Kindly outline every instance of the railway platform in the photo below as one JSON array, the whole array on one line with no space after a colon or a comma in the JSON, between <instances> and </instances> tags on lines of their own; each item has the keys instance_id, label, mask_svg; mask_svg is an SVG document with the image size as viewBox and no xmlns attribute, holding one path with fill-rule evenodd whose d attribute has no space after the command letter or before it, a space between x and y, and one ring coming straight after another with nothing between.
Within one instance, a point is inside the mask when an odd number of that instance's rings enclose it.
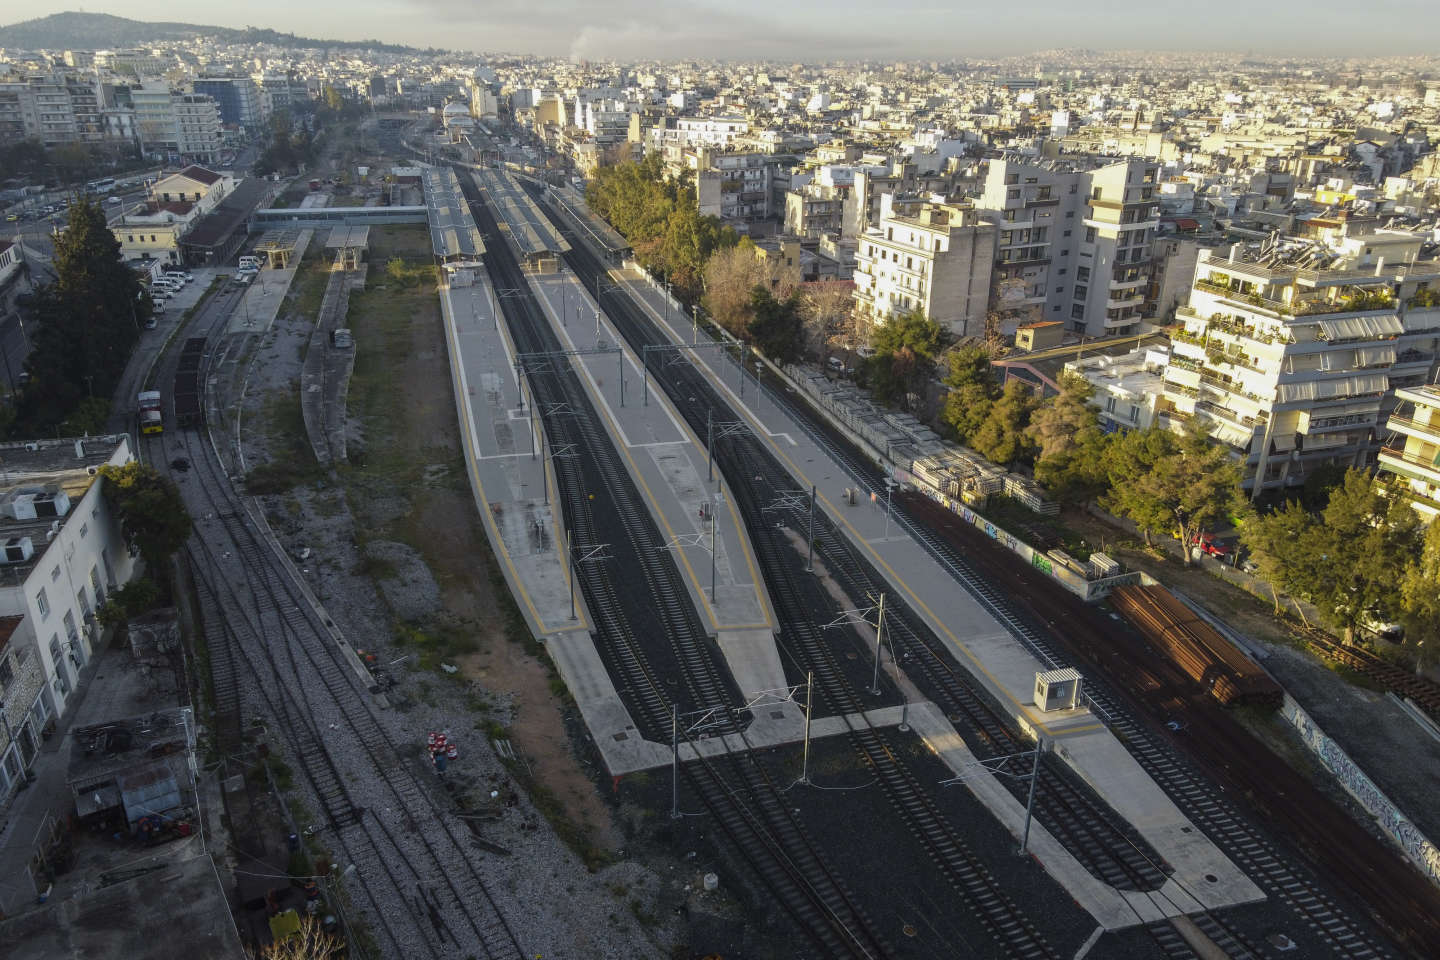
<instances>
[{"instance_id":1,"label":"railway platform","mask_svg":"<svg viewBox=\"0 0 1440 960\"><path fill-rule=\"evenodd\" d=\"M311 229L302 229L292 239L292 249L298 255L288 258L288 266L281 268L267 268L259 272L249 284L240 302L232 313L226 331L232 333L267 332L275 320L285 300L313 233Z\"/></svg>"},{"instance_id":2,"label":"railway platform","mask_svg":"<svg viewBox=\"0 0 1440 960\"><path fill-rule=\"evenodd\" d=\"M548 460L541 456L529 409L521 407L512 342L503 322L497 323L493 293L483 272L476 270L472 286L443 285L439 291L466 466L481 519L504 576L531 633L543 643L577 703L608 768L615 774L668 763L667 748L643 740L601 661L590 632L591 619L578 586L573 590L564 548L559 506L552 494L555 482Z\"/></svg>"},{"instance_id":3,"label":"railway platform","mask_svg":"<svg viewBox=\"0 0 1440 960\"><path fill-rule=\"evenodd\" d=\"M743 371L731 351L692 350L690 360L728 400L735 415L766 444L790 476L776 482L818 490L816 504L852 542L891 587L1013 719L1063 759L1174 868L1170 896L1152 895L1150 909L1183 912L1190 903L1213 909L1263 899L1263 892L1186 818L1098 718L1085 708L1043 713L1034 702L1035 675L1056 665L1041 661L890 516L884 496L853 499L845 492L863 486L798 422ZM632 269L614 273L675 345L692 340L690 320L642 274ZM1095 883L1079 864L1056 846L1055 856L1045 866L1083 902L1080 887ZM1137 921L1132 905L1119 904L1112 895L1097 916L1099 922ZM963 740L943 717L925 735L931 742L963 747ZM1003 824L1009 815L1000 803L989 804Z\"/></svg>"},{"instance_id":4,"label":"railway platform","mask_svg":"<svg viewBox=\"0 0 1440 960\"><path fill-rule=\"evenodd\" d=\"M705 439L693 435L661 390L643 390L640 363L602 314L597 318L595 304L573 273L531 275L531 285L565 349L574 353L564 360L573 363L625 465L640 491L659 530L673 554L704 628L715 640L743 695L748 699L787 686L774 636L779 625L742 518L725 490L719 466L709 467ZM798 714L792 703L784 710Z\"/></svg>"}]
</instances>

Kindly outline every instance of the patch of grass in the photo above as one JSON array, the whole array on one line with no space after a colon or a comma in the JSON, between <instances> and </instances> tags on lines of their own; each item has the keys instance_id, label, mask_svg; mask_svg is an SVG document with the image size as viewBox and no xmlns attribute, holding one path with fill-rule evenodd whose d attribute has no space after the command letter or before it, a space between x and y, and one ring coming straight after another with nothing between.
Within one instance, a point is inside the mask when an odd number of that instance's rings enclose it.
<instances>
[{"instance_id":1,"label":"patch of grass","mask_svg":"<svg viewBox=\"0 0 1440 960\"><path fill-rule=\"evenodd\" d=\"M385 579L395 579L398 575L398 571L394 563L387 559L371 555L366 555L352 568L351 573L358 576L366 576L376 580Z\"/></svg>"},{"instance_id":2,"label":"patch of grass","mask_svg":"<svg viewBox=\"0 0 1440 960\"><path fill-rule=\"evenodd\" d=\"M258 495L271 495L285 492L296 486L311 483L323 477L324 472L316 461L305 430L299 394L288 390L275 390L270 393L264 405L265 435L270 442L271 458L268 463L257 465L248 472L245 479L247 492Z\"/></svg>"}]
</instances>

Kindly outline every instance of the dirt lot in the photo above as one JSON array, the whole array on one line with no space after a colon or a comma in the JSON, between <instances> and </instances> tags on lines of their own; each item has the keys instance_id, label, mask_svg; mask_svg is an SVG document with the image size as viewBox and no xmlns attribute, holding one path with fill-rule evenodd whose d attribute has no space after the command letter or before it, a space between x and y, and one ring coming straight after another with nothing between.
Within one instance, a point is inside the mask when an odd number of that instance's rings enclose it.
<instances>
[{"instance_id":1,"label":"dirt lot","mask_svg":"<svg viewBox=\"0 0 1440 960\"><path fill-rule=\"evenodd\" d=\"M418 553L438 586L438 606L429 614L407 618L425 638L416 647L422 667L443 658L462 667L462 675L509 702L508 737L557 801L565 817L601 851L614 851L617 841L610 812L575 759L563 722L564 700L552 684L548 665L538 658L500 580L469 487L462 456L439 307L433 281L406 286L388 276L383 265L397 255L419 265L429 261L429 236L423 229L390 227L371 231L370 280L366 290L352 297L348 322L365 348L358 353L349 402L359 433L353 466L340 472L360 540L402 543ZM381 583L382 592L390 599L394 592Z\"/></svg>"}]
</instances>

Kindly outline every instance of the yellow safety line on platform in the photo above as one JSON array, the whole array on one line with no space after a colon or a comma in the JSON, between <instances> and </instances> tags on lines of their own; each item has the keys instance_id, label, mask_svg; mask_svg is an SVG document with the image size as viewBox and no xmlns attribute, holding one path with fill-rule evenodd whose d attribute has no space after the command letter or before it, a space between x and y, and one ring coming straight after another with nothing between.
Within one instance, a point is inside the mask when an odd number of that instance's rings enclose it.
<instances>
[{"instance_id":1,"label":"yellow safety line on platform","mask_svg":"<svg viewBox=\"0 0 1440 960\"><path fill-rule=\"evenodd\" d=\"M852 539L866 550L874 560L898 584L904 592L957 647L964 652L967 658L1032 725L1049 736L1065 736L1102 729L1104 725L1099 723L1078 727L1057 729L1034 718L1026 707L1012 696L1007 688L918 596L905 579L888 564L829 499L798 465L774 442L763 422L748 406L741 404L740 408L757 428L756 432L790 468L791 472L805 483L816 487L816 495L852 535ZM714 384L729 393L728 386L705 358L697 358L709 373ZM684 342L676 338L675 331L662 321L660 325L678 344ZM658 312L640 295L640 300L654 317L659 318ZM844 471L843 465L835 464Z\"/></svg>"},{"instance_id":2,"label":"yellow safety line on platform","mask_svg":"<svg viewBox=\"0 0 1440 960\"><path fill-rule=\"evenodd\" d=\"M475 428L473 412L470 406L463 368L459 361L458 329L454 322L449 300L449 287L440 288L447 339L450 343L452 376L465 416L465 428L461 432L472 479L482 504L482 520L490 534L492 544L510 572L513 588L518 592L533 620L545 635L589 628L583 613L583 605L577 605L576 622L559 628L548 628L545 620L539 614L507 549L503 536L493 518L491 506L479 476L479 463L471 434ZM566 585L570 586L569 564L562 564ZM508 341L508 331L497 322L496 327L502 337Z\"/></svg>"}]
</instances>

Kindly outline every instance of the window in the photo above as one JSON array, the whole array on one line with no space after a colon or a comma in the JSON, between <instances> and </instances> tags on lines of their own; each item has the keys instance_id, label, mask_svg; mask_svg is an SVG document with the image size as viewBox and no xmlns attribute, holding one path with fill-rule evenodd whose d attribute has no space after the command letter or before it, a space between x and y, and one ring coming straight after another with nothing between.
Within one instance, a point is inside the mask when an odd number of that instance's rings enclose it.
<instances>
[{"instance_id":1,"label":"window","mask_svg":"<svg viewBox=\"0 0 1440 960\"><path fill-rule=\"evenodd\" d=\"M1007 200L1012 201L1020 199L1021 193L1020 189L1016 188L1007 191Z\"/></svg>"},{"instance_id":2,"label":"window","mask_svg":"<svg viewBox=\"0 0 1440 960\"><path fill-rule=\"evenodd\" d=\"M1094 187L1091 197L1092 200L1098 200L1102 199L1103 193L1103 189L1100 187Z\"/></svg>"},{"instance_id":3,"label":"window","mask_svg":"<svg viewBox=\"0 0 1440 960\"><path fill-rule=\"evenodd\" d=\"M1065 249L1061 251L1061 257L1067 257L1071 254L1069 249Z\"/></svg>"},{"instance_id":4,"label":"window","mask_svg":"<svg viewBox=\"0 0 1440 960\"><path fill-rule=\"evenodd\" d=\"M1060 305L1056 305L1052 307L1052 312L1054 312L1058 313L1061 309Z\"/></svg>"},{"instance_id":5,"label":"window","mask_svg":"<svg viewBox=\"0 0 1440 960\"><path fill-rule=\"evenodd\" d=\"M1081 266L1077 268L1077 274L1076 278L1077 282L1081 282L1088 281L1090 277L1090 267Z\"/></svg>"},{"instance_id":6,"label":"window","mask_svg":"<svg viewBox=\"0 0 1440 960\"><path fill-rule=\"evenodd\" d=\"M1065 216L1066 219L1073 219L1074 217L1075 211L1071 210L1070 211L1066 211Z\"/></svg>"},{"instance_id":7,"label":"window","mask_svg":"<svg viewBox=\"0 0 1440 960\"><path fill-rule=\"evenodd\" d=\"M1067 272L1067 268L1062 267L1058 269L1057 275L1064 276Z\"/></svg>"},{"instance_id":8,"label":"window","mask_svg":"<svg viewBox=\"0 0 1440 960\"><path fill-rule=\"evenodd\" d=\"M1019 183L1019 173L1010 173L1005 175L1004 181L1006 185L1016 184Z\"/></svg>"},{"instance_id":9,"label":"window","mask_svg":"<svg viewBox=\"0 0 1440 960\"><path fill-rule=\"evenodd\" d=\"M1075 195L1078 191L1078 183L1073 182L1069 184L1068 193L1071 195Z\"/></svg>"},{"instance_id":10,"label":"window","mask_svg":"<svg viewBox=\"0 0 1440 960\"><path fill-rule=\"evenodd\" d=\"M79 534L82 539L87 536L88 532L88 523L82 523L81 528L80 526Z\"/></svg>"},{"instance_id":11,"label":"window","mask_svg":"<svg viewBox=\"0 0 1440 960\"><path fill-rule=\"evenodd\" d=\"M50 575L51 577L52 583L58 580L61 572L61 567L57 564L52 570Z\"/></svg>"},{"instance_id":12,"label":"window","mask_svg":"<svg viewBox=\"0 0 1440 960\"><path fill-rule=\"evenodd\" d=\"M1072 234L1072 230L1063 230L1063 237L1070 237Z\"/></svg>"},{"instance_id":13,"label":"window","mask_svg":"<svg viewBox=\"0 0 1440 960\"><path fill-rule=\"evenodd\" d=\"M1028 177L1024 180L1026 184L1034 184L1038 183L1038 177Z\"/></svg>"},{"instance_id":14,"label":"window","mask_svg":"<svg viewBox=\"0 0 1440 960\"><path fill-rule=\"evenodd\" d=\"M1084 241L1087 243L1094 243L1096 239L1096 228L1087 226Z\"/></svg>"},{"instance_id":15,"label":"window","mask_svg":"<svg viewBox=\"0 0 1440 960\"><path fill-rule=\"evenodd\" d=\"M1063 292L1063 288L1064 287L1059 286L1055 287L1053 292L1058 294L1059 293Z\"/></svg>"},{"instance_id":16,"label":"window","mask_svg":"<svg viewBox=\"0 0 1440 960\"><path fill-rule=\"evenodd\" d=\"M40 612L42 620L48 617L50 610L48 598L45 589L41 588L36 596L36 605Z\"/></svg>"},{"instance_id":17,"label":"window","mask_svg":"<svg viewBox=\"0 0 1440 960\"><path fill-rule=\"evenodd\" d=\"M1084 319L1084 305L1077 303L1077 304L1072 305L1070 316L1074 319Z\"/></svg>"}]
</instances>

